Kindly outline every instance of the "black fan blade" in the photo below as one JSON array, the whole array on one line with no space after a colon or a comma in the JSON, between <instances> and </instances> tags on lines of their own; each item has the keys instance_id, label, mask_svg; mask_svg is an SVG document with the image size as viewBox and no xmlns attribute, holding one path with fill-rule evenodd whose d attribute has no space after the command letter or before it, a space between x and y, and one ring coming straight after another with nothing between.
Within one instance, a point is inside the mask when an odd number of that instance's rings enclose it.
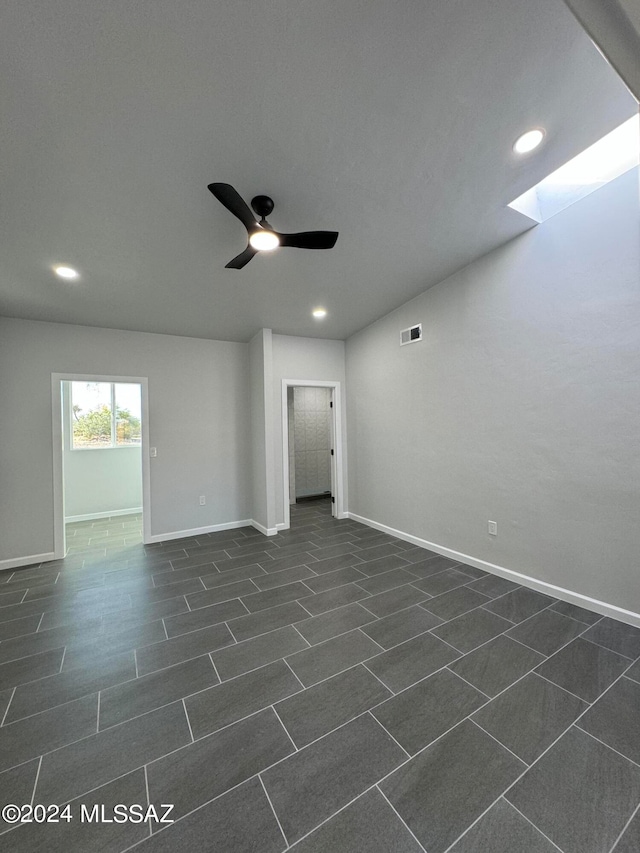
<instances>
[{"instance_id":1,"label":"black fan blade","mask_svg":"<svg viewBox=\"0 0 640 853\"><path fill-rule=\"evenodd\" d=\"M249 207L234 188L230 185L225 183L211 183L208 188L217 199L234 215L244 224L248 232L256 227L256 221Z\"/></svg>"},{"instance_id":2,"label":"black fan blade","mask_svg":"<svg viewBox=\"0 0 640 853\"><path fill-rule=\"evenodd\" d=\"M259 251L248 245L244 251L225 265L225 268L240 269L244 267L254 256Z\"/></svg>"},{"instance_id":3,"label":"black fan blade","mask_svg":"<svg viewBox=\"0 0 640 853\"><path fill-rule=\"evenodd\" d=\"M334 247L338 237L338 232L322 231L313 231L290 234L284 234L278 233L281 246L294 247L309 249L329 249Z\"/></svg>"}]
</instances>

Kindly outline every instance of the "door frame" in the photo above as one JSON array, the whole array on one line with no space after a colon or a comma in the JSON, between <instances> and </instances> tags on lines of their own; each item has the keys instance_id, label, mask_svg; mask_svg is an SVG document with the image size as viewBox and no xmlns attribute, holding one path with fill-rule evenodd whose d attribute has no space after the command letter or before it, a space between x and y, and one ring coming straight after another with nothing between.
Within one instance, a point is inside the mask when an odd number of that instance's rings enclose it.
<instances>
[{"instance_id":1,"label":"door frame","mask_svg":"<svg viewBox=\"0 0 640 853\"><path fill-rule=\"evenodd\" d=\"M142 415L141 434L142 491L143 543L147 544L151 539L150 467L149 460L149 424L148 377L105 375L101 374L51 373L52 391L52 425L53 463L54 559L64 559L66 549L64 490L64 467L62 417L62 381L118 382L141 385L141 411Z\"/></svg>"},{"instance_id":2,"label":"door frame","mask_svg":"<svg viewBox=\"0 0 640 853\"><path fill-rule=\"evenodd\" d=\"M334 453L331 459L331 492L335 500L334 513L336 518L346 518L344 503L342 411L341 382L336 380L282 379L282 435L283 439L282 450L283 500L283 512L284 524L278 525L278 529L290 529L290 518L289 459L288 394L288 387L325 387L332 390L332 432L334 440L333 449Z\"/></svg>"}]
</instances>

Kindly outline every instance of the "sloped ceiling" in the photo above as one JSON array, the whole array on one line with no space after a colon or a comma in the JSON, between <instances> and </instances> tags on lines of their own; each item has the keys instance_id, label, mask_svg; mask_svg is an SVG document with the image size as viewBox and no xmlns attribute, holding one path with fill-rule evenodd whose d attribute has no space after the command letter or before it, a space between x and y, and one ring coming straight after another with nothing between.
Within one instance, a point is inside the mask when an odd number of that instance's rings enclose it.
<instances>
[{"instance_id":1,"label":"sloped ceiling","mask_svg":"<svg viewBox=\"0 0 640 853\"><path fill-rule=\"evenodd\" d=\"M640 4L639 0L620 0L620 4L624 10L632 24L636 32L640 35Z\"/></svg>"},{"instance_id":2,"label":"sloped ceiling","mask_svg":"<svg viewBox=\"0 0 640 853\"><path fill-rule=\"evenodd\" d=\"M297 0L237 0L233 2L154 0L8 0L0 12L0 68L2 75L0 210L0 315L245 342L262 326L279 333L343 339L476 258L532 226L528 219L505 207L510 200L634 113L636 104L561 0ZM329 229L341 232L333 251L282 250L256 257L242 272L223 268L246 245L245 229L206 190L211 181L231 182L247 200L259 193L271 195L277 205L269 221L279 230ZM515 137L533 125L547 128L546 142L540 151L519 161L510 150ZM82 271L79 283L60 282L50 271L55 262L66 262ZM309 315L315 305L327 307L328 317L321 324Z\"/></svg>"}]
</instances>

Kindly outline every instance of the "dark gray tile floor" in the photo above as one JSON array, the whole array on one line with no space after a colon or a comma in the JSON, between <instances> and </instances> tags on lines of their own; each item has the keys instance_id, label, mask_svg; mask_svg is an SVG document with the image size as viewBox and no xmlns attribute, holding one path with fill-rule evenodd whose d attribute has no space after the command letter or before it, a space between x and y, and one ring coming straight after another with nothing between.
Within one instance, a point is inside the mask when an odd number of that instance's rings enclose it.
<instances>
[{"instance_id":1,"label":"dark gray tile floor","mask_svg":"<svg viewBox=\"0 0 640 853\"><path fill-rule=\"evenodd\" d=\"M218 853L448 853L637 853L640 842L640 630L440 556L354 522L332 520L326 500L292 506L292 528L268 539L249 527L144 547L137 516L69 525L67 558L0 574L0 805L70 804L70 821L0 825L6 850L83 853L214 851ZM116 803L146 807L173 803L173 822L87 822L97 803L109 818Z\"/></svg>"}]
</instances>

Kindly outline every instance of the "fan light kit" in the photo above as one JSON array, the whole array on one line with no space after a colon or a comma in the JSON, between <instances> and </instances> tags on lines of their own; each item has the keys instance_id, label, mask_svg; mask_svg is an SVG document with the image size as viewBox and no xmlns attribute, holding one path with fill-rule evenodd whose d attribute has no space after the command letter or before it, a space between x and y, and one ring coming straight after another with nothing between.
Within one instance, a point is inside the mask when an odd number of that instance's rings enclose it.
<instances>
[{"instance_id":1,"label":"fan light kit","mask_svg":"<svg viewBox=\"0 0 640 853\"><path fill-rule=\"evenodd\" d=\"M74 269L68 266L64 265L58 265L53 267L53 271L61 278L69 280L73 280L79 278L79 273Z\"/></svg>"},{"instance_id":2,"label":"fan light kit","mask_svg":"<svg viewBox=\"0 0 640 853\"><path fill-rule=\"evenodd\" d=\"M249 239L250 245L255 249L261 251L271 251L279 246L280 242L277 236L274 232L266 230L259 230L250 234Z\"/></svg>"},{"instance_id":3,"label":"fan light kit","mask_svg":"<svg viewBox=\"0 0 640 853\"><path fill-rule=\"evenodd\" d=\"M248 244L244 251L226 264L226 268L241 269L260 251L270 251L279 246L312 249L332 249L338 239L338 232L322 231L303 232L290 234L276 232L266 220L266 216L270 215L274 207L274 202L270 197L262 195L255 196L251 201L251 207L260 220L256 220L254 214L238 193L231 185L224 183L211 183L208 188L227 210L239 219L247 230Z\"/></svg>"},{"instance_id":4,"label":"fan light kit","mask_svg":"<svg viewBox=\"0 0 640 853\"><path fill-rule=\"evenodd\" d=\"M544 131L541 129L534 129L523 134L516 140L513 146L513 150L518 154L528 153L538 147L541 143L544 137Z\"/></svg>"}]
</instances>

